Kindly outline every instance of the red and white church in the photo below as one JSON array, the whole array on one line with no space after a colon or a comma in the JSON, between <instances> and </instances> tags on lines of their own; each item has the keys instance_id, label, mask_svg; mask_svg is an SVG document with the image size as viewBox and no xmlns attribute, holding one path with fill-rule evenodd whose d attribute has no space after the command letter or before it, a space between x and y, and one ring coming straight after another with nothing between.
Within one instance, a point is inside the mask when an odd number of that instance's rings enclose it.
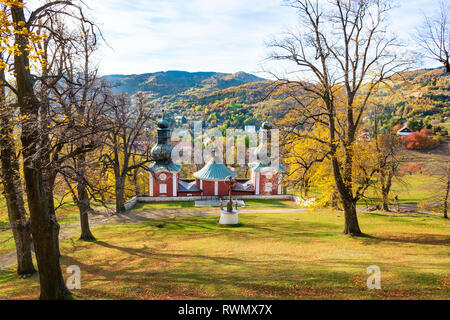
<instances>
[{"instance_id":1,"label":"red and white church","mask_svg":"<svg viewBox=\"0 0 450 320\"><path fill-rule=\"evenodd\" d=\"M271 126L267 121L262 125L259 144L255 151L258 160L249 164L250 172L250 179L242 178L237 177L237 174L226 166L214 152L209 160L201 170L193 173L194 179L180 179L180 174L181 166L173 162L171 156L173 147L170 143L170 137L171 133L169 122L163 118L157 124L157 144L151 149L151 157L156 160L148 167L149 175L149 197L196 197L200 196L215 197L224 197L228 195L229 185L225 182L230 176L235 179L232 189L232 195L249 195L253 196L278 195L282 194L282 183L284 168L278 164L272 165L270 158L261 154L268 148Z\"/></svg>"}]
</instances>

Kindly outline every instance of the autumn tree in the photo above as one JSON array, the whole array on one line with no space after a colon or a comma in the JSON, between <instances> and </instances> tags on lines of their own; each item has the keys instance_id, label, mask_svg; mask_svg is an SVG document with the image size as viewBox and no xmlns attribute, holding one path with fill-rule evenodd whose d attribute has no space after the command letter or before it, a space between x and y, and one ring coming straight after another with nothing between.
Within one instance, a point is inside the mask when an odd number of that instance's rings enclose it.
<instances>
[{"instance_id":1,"label":"autumn tree","mask_svg":"<svg viewBox=\"0 0 450 320\"><path fill-rule=\"evenodd\" d=\"M413 133L406 137L406 139L405 144L407 149L424 150L432 148L434 146L434 142L433 141L429 135L423 132L413 132Z\"/></svg>"},{"instance_id":2,"label":"autumn tree","mask_svg":"<svg viewBox=\"0 0 450 320\"><path fill-rule=\"evenodd\" d=\"M425 16L423 24L416 32L417 45L422 49L422 55L430 59L435 60L443 64L446 72L450 72L450 7L450 3L444 0L440 0L439 11L432 17Z\"/></svg>"},{"instance_id":3,"label":"autumn tree","mask_svg":"<svg viewBox=\"0 0 450 320\"><path fill-rule=\"evenodd\" d=\"M289 124L289 132L299 139L311 138L319 142L324 153L329 154L335 183L345 212L345 221L344 234L361 235L356 210L356 203L363 195L364 188L355 188L354 169L355 147L364 113L377 87L403 68L406 63L396 55L398 45L393 37L386 30L387 23L386 16L391 8L390 1L353 0L349 1L337 0L325 3L311 0L290 0L286 2L298 12L303 27L295 32L290 32L281 40L274 40L268 46L273 49L272 60L290 62L296 66L289 78L274 74L278 80L275 86L296 102L293 106L296 110L297 119ZM326 129L327 138L318 138L307 133L319 125ZM301 72L302 80L294 79Z\"/></svg>"},{"instance_id":4,"label":"autumn tree","mask_svg":"<svg viewBox=\"0 0 450 320\"><path fill-rule=\"evenodd\" d=\"M390 211L389 206L389 196L392 186L393 181L396 179L400 179L402 172L400 169L403 162L405 160L403 151L404 147L401 138L390 132L380 133L376 138L375 142L376 146L374 151L377 155L376 164L377 168L377 175L379 179L379 185L382 201L382 209L386 211Z\"/></svg>"},{"instance_id":5,"label":"autumn tree","mask_svg":"<svg viewBox=\"0 0 450 320\"><path fill-rule=\"evenodd\" d=\"M443 198L443 212L444 218L448 218L448 207L449 203L450 185L450 163L447 163L445 175L441 175L441 179L445 182L445 192Z\"/></svg>"},{"instance_id":6,"label":"autumn tree","mask_svg":"<svg viewBox=\"0 0 450 320\"><path fill-rule=\"evenodd\" d=\"M317 140L309 138L301 139L297 139L295 135L290 134L284 137L282 146L283 156L286 163L290 168L286 178L288 183L293 187L299 189L301 196L308 197L309 191L313 186L317 187L319 182L321 185L324 181L324 175L319 172L325 171L325 175L329 173L327 169L329 163L328 159L329 153L323 152L321 144ZM323 138L327 131L319 127L309 134L318 139ZM283 124L282 120L279 124Z\"/></svg>"}]
</instances>

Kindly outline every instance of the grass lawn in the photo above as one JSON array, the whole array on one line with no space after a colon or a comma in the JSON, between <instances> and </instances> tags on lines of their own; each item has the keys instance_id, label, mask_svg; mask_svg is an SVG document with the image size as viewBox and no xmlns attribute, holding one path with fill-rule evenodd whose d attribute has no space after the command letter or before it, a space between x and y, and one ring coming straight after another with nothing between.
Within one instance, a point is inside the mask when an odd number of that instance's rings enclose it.
<instances>
[{"instance_id":1,"label":"grass lawn","mask_svg":"<svg viewBox=\"0 0 450 320\"><path fill-rule=\"evenodd\" d=\"M408 174L401 177L401 181L396 180L393 183L389 197L390 197L393 203L393 198L398 195L400 205L401 204L418 204L425 201L431 201L437 199L439 195L442 195L445 187L438 177L425 174L414 174L410 175ZM369 204L372 200L379 201L380 194L377 199L375 192L370 188L366 194ZM361 200L357 205L364 206L366 202Z\"/></svg>"},{"instance_id":2,"label":"grass lawn","mask_svg":"<svg viewBox=\"0 0 450 320\"><path fill-rule=\"evenodd\" d=\"M450 299L449 255L450 235L449 222L440 217L417 214L408 215L360 214L360 224L367 237L355 238L342 235L343 214L334 212L301 212L277 209L277 213L271 213L269 209L263 212L253 213L243 210L240 214L241 225L237 227L222 227L217 224L217 216L191 217L116 225L105 225L93 229L98 241L94 243L85 243L76 240L76 236L61 243L63 271L69 265L79 265L82 273L82 289L73 291L75 299L276 299ZM12 267L0 272L0 299L14 299L37 298L39 290L37 276L24 280L17 278ZM366 267L377 264L381 269L381 290L367 290L366 285Z\"/></svg>"},{"instance_id":3,"label":"grass lawn","mask_svg":"<svg viewBox=\"0 0 450 320\"><path fill-rule=\"evenodd\" d=\"M135 210L162 209L174 209L195 208L195 201L181 201L179 202L152 203L138 203L135 208ZM263 207L270 208L293 208L297 205L292 201L267 200L244 200L246 207L255 208L259 208ZM200 207L196 209L201 210ZM227 203L225 201L224 205Z\"/></svg>"},{"instance_id":4,"label":"grass lawn","mask_svg":"<svg viewBox=\"0 0 450 320\"><path fill-rule=\"evenodd\" d=\"M398 195L399 199L399 203L408 204L414 203L418 203L424 201L431 200L437 197L436 195L439 194L439 189L443 190L442 182L439 181L438 177L422 174L414 174L412 175L406 175L402 177L402 182L398 182L394 183L391 192L392 197Z\"/></svg>"},{"instance_id":5,"label":"grass lawn","mask_svg":"<svg viewBox=\"0 0 450 320\"><path fill-rule=\"evenodd\" d=\"M73 204L68 203L62 206L58 209L56 215L57 215L58 223L62 225L77 223L79 222L79 215L77 207ZM15 245L11 230L7 230L0 233L0 256L8 254L15 250ZM10 227L5 197L0 196L0 230L9 229Z\"/></svg>"}]
</instances>

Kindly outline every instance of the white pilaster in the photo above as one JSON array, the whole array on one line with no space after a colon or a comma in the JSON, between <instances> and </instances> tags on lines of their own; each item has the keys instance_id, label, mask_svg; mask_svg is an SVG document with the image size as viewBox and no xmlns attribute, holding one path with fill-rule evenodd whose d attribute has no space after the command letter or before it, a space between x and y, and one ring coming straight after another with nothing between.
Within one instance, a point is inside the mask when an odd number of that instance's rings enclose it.
<instances>
[{"instance_id":1,"label":"white pilaster","mask_svg":"<svg viewBox=\"0 0 450 320\"><path fill-rule=\"evenodd\" d=\"M282 193L282 174L280 173L278 173L278 195L281 195Z\"/></svg>"},{"instance_id":2,"label":"white pilaster","mask_svg":"<svg viewBox=\"0 0 450 320\"><path fill-rule=\"evenodd\" d=\"M218 181L215 181L214 184L214 192L215 196L218 196Z\"/></svg>"},{"instance_id":3,"label":"white pilaster","mask_svg":"<svg viewBox=\"0 0 450 320\"><path fill-rule=\"evenodd\" d=\"M173 196L176 197L177 195L177 174L175 173L173 173L173 182L172 180L173 186Z\"/></svg>"},{"instance_id":4,"label":"white pilaster","mask_svg":"<svg viewBox=\"0 0 450 320\"><path fill-rule=\"evenodd\" d=\"M153 187L154 189L153 182L153 176L150 172L149 177L149 189L150 197L153 197L154 196L154 192Z\"/></svg>"},{"instance_id":5,"label":"white pilaster","mask_svg":"<svg viewBox=\"0 0 450 320\"><path fill-rule=\"evenodd\" d=\"M255 172L256 177L255 181L256 179L255 186L255 194L258 195L260 194L260 172Z\"/></svg>"}]
</instances>

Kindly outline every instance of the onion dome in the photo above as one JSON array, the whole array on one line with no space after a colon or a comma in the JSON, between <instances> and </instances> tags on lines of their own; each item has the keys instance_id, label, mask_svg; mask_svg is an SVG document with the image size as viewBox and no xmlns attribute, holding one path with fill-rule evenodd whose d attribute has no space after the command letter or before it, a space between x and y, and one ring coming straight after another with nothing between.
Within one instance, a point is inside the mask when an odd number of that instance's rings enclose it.
<instances>
[{"instance_id":1,"label":"onion dome","mask_svg":"<svg viewBox=\"0 0 450 320\"><path fill-rule=\"evenodd\" d=\"M262 129L269 130L273 128L273 126L267 121L265 121L262 125Z\"/></svg>"},{"instance_id":2,"label":"onion dome","mask_svg":"<svg viewBox=\"0 0 450 320\"><path fill-rule=\"evenodd\" d=\"M170 134L169 123L163 116L161 120L157 122L158 129L157 130L157 144L152 148L151 153L151 157L156 162L149 166L150 171L163 170L167 170L171 172L177 172L180 170L180 166L172 162L171 156L173 147L170 143Z\"/></svg>"},{"instance_id":3,"label":"onion dome","mask_svg":"<svg viewBox=\"0 0 450 320\"><path fill-rule=\"evenodd\" d=\"M272 149L271 142L272 139L271 134L271 130L274 127L267 120L261 125L259 146L254 150L257 161L249 164L249 166L255 171L262 171L270 169L273 169L279 172L285 172L284 168L278 164L272 164L272 157L271 153Z\"/></svg>"},{"instance_id":4,"label":"onion dome","mask_svg":"<svg viewBox=\"0 0 450 320\"><path fill-rule=\"evenodd\" d=\"M157 124L158 128L163 129L168 129L169 127L169 122L165 119L163 118L157 122Z\"/></svg>"}]
</instances>

